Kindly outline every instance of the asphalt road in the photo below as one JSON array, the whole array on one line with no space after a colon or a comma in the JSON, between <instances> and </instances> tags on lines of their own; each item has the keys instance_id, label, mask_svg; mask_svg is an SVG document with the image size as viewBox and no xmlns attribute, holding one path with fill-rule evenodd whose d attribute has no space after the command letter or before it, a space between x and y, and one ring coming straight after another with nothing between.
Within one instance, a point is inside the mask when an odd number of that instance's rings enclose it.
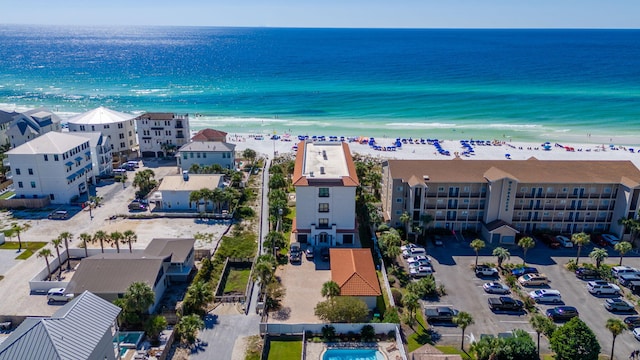
<instances>
[{"instance_id":1,"label":"asphalt road","mask_svg":"<svg viewBox=\"0 0 640 360\"><path fill-rule=\"evenodd\" d=\"M487 305L487 297L498 296L486 294L481 287L483 283L492 280L477 278L472 269L476 255L467 242L456 241L454 238L445 240L445 246L437 248L428 243L428 252L434 261L436 282L444 284L447 294L436 301L423 301L423 307L448 306L470 313L476 323L467 328L465 343L477 339L483 334L491 334L495 335L515 329L523 329L531 333L535 343L536 335L529 323L529 314L493 313ZM576 249L563 249L553 250L540 243L527 252L527 265L535 266L552 281L546 288L559 290L566 305L577 307L581 318L595 333L602 348L601 353L609 355L611 351L612 336L605 326L608 318L623 318L632 314L612 314L603 307L604 300L608 297L595 297L586 290L586 282L576 278L574 274L564 268L565 264L576 256ZM631 352L640 348L640 344L629 330L617 337L615 351L615 356L619 359L627 359ZM461 329L449 324L431 324L439 342L445 344L460 344ZM496 262L496 258L490 254L495 246L489 244L480 253L479 262ZM522 250L516 246L507 247L512 255L509 263L522 264ZM625 265L640 267L640 257L627 255L624 260ZM593 261L587 257L593 248L591 244L582 249L580 263ZM608 247L610 257L606 263L617 264L618 260L617 253ZM541 336L541 352L550 354L548 340ZM542 315L552 305L539 304L537 307ZM525 288L527 292L537 288Z\"/></svg>"}]
</instances>

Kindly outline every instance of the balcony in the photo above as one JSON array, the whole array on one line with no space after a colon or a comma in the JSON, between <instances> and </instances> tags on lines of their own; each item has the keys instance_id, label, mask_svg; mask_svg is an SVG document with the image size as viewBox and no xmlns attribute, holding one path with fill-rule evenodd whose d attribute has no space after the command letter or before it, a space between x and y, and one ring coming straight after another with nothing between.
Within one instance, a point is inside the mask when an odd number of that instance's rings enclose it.
<instances>
[{"instance_id":1,"label":"balcony","mask_svg":"<svg viewBox=\"0 0 640 360\"><path fill-rule=\"evenodd\" d=\"M184 134L176 134L176 135L175 137L179 139L181 139L185 137Z\"/></svg>"},{"instance_id":2,"label":"balcony","mask_svg":"<svg viewBox=\"0 0 640 360\"><path fill-rule=\"evenodd\" d=\"M178 129L182 129L184 128L184 124L183 126L182 122L178 122L175 124L175 128Z\"/></svg>"}]
</instances>

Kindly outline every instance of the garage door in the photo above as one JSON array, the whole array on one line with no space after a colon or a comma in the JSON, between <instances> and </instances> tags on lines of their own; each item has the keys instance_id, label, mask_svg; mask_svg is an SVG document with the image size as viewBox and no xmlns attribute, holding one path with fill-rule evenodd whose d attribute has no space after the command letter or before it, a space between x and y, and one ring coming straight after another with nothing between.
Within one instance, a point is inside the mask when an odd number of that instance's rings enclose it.
<instances>
[{"instance_id":1,"label":"garage door","mask_svg":"<svg viewBox=\"0 0 640 360\"><path fill-rule=\"evenodd\" d=\"M506 244L515 244L515 236L502 236L502 240L501 243Z\"/></svg>"}]
</instances>

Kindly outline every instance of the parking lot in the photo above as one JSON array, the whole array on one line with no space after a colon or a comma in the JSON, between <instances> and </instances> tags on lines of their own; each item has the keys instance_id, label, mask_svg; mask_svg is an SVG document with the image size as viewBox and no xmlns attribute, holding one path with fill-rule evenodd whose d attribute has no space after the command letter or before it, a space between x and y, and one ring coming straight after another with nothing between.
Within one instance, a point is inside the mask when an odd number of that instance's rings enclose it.
<instances>
[{"instance_id":1,"label":"parking lot","mask_svg":"<svg viewBox=\"0 0 640 360\"><path fill-rule=\"evenodd\" d=\"M437 283L444 284L447 294L437 302L423 301L423 307L448 306L470 313L476 323L467 328L465 343L479 338L483 334L495 334L522 329L531 333L535 341L535 333L529 323L529 315L524 312L520 314L494 313L488 307L487 298L498 296L485 293L482 288L483 284L494 279L476 277L473 269L475 254L467 242L458 242L453 239L448 239L443 247L429 247L428 252L433 260ZM587 281L580 280L571 272L565 269L564 265L576 256L576 248L552 250L542 244L537 244L535 248L529 250L527 254L527 265L536 267L542 273L546 274L551 281L549 286L539 287L559 290L565 305L577 307L580 317L595 333L601 346L603 355L611 352L611 333L604 327L608 318L624 319L629 313L615 314L606 310L603 305L607 296L596 297L588 292L586 288ZM627 330L616 339L616 357L626 359L633 350L640 349L640 342L636 341L631 332ZM460 344L461 329L449 324L435 324L432 328L436 333L440 343L447 344ZM488 244L480 253L479 264L486 262L496 263L496 258L490 255L495 245ZM522 264L522 250L516 246L510 246L511 259L504 263ZM582 248L580 262L593 263L588 254L594 247L590 244ZM624 260L624 265L640 267L640 258L627 254ZM619 260L614 249L606 248L609 253L608 264L617 264ZM547 339L541 336L541 352L550 352ZM537 304L539 313L544 314L547 309L558 305ZM523 289L528 293L538 287ZM621 287L625 292L629 290Z\"/></svg>"}]
</instances>

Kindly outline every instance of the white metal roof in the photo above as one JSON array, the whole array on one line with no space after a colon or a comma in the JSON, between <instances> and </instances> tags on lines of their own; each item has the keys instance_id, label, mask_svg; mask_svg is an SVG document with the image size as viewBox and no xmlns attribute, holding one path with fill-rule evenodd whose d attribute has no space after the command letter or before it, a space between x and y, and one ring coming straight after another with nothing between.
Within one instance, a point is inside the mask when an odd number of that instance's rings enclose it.
<instances>
[{"instance_id":1,"label":"white metal roof","mask_svg":"<svg viewBox=\"0 0 640 360\"><path fill-rule=\"evenodd\" d=\"M18 154L61 154L88 141L88 139L84 137L65 133L50 131L17 147L6 152L7 155Z\"/></svg>"},{"instance_id":2,"label":"white metal roof","mask_svg":"<svg viewBox=\"0 0 640 360\"><path fill-rule=\"evenodd\" d=\"M122 122L135 119L135 115L119 112L103 107L99 107L95 109L73 117L68 120L69 123L74 124L94 125L103 124L109 124Z\"/></svg>"}]
</instances>

